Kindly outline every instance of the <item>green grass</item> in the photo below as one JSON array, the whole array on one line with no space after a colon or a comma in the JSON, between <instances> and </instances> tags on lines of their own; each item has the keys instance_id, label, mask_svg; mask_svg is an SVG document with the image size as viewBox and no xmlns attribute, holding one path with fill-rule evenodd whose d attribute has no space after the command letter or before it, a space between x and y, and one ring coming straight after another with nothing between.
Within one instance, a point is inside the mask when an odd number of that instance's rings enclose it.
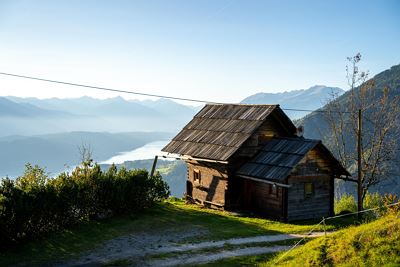
<instances>
[{"instance_id":1,"label":"green grass","mask_svg":"<svg viewBox=\"0 0 400 267\"><path fill-rule=\"evenodd\" d=\"M105 267L112 267L123 266L127 266L131 265L131 262L129 260L125 259L120 259L122 260L117 260L109 262L110 263L103 264L100 266Z\"/></svg>"},{"instance_id":2,"label":"green grass","mask_svg":"<svg viewBox=\"0 0 400 267\"><path fill-rule=\"evenodd\" d=\"M275 262L282 257L284 253L280 253L273 258L260 265L263 266L358 266L400 266L400 220L399 215L391 214L372 222L358 226L354 226L344 229L326 237L322 237L314 240L288 253L277 263Z\"/></svg>"},{"instance_id":3,"label":"green grass","mask_svg":"<svg viewBox=\"0 0 400 267\"><path fill-rule=\"evenodd\" d=\"M274 257L275 253L266 253L268 254L263 254L251 256L234 257L220 260L204 264L198 265L190 265L193 267L193 266L200 267L226 267L249 266L247 267L253 266L257 266L262 263Z\"/></svg>"},{"instance_id":4,"label":"green grass","mask_svg":"<svg viewBox=\"0 0 400 267\"><path fill-rule=\"evenodd\" d=\"M101 221L87 223L76 226L68 230L50 235L43 239L30 242L13 251L0 254L0 266L7 266L19 264L29 266L40 265L54 261L67 259L79 256L82 252L92 249L103 242L119 236L141 232L161 231L165 229L186 229L196 227L205 229L209 232L195 239L191 238L186 242L194 242L260 235L287 233L305 233L314 227L315 221L303 222L295 224L290 224L254 217L243 217L227 212L208 209L193 205L186 205L182 200L171 199L153 207L140 214L129 216L113 218ZM327 224L327 230L333 230L355 222L353 217L349 219L336 221ZM321 225L314 230L322 232L323 226Z\"/></svg>"}]
</instances>

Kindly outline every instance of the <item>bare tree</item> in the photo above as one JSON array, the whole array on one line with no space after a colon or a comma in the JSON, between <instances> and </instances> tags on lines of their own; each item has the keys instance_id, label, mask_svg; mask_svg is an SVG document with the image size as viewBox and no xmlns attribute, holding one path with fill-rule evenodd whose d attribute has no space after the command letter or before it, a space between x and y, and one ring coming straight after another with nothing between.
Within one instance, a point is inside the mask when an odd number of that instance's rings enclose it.
<instances>
[{"instance_id":1,"label":"bare tree","mask_svg":"<svg viewBox=\"0 0 400 267\"><path fill-rule=\"evenodd\" d=\"M356 56L347 58L348 64L346 68L348 83L350 91L343 98L333 95L327 106L326 118L330 131L329 142L338 158L344 166L353 173L356 173L358 159L357 142L358 136L360 133L361 143L360 150L361 170L361 190L359 191L361 202L363 202L366 194L371 187L379 183L386 178L390 167L394 162L396 154L395 148L398 137L397 126L399 115L399 97L390 95L389 87L377 88L374 80L369 78L369 73L359 70L359 64L362 55L358 53ZM361 113L362 125L359 132L359 116Z\"/></svg>"},{"instance_id":2,"label":"bare tree","mask_svg":"<svg viewBox=\"0 0 400 267\"><path fill-rule=\"evenodd\" d=\"M93 160L92 155L93 151L90 145L82 143L79 147L78 145L78 150L81 160L81 164L85 167L91 167L93 162Z\"/></svg>"}]
</instances>

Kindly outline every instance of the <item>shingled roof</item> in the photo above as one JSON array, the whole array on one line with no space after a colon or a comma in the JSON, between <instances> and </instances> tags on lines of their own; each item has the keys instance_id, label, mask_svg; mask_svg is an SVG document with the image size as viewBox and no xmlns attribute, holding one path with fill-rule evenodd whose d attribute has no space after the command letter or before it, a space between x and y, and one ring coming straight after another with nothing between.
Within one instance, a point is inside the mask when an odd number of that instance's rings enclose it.
<instances>
[{"instance_id":1,"label":"shingled roof","mask_svg":"<svg viewBox=\"0 0 400 267\"><path fill-rule=\"evenodd\" d=\"M295 138L275 138L268 142L255 157L241 167L236 174L243 175L261 179L282 181L289 175L292 170L304 157L309 151L318 146L324 151L324 155L328 156L332 161L339 175L350 175L333 156L323 144L318 140L305 139L300 137Z\"/></svg>"},{"instance_id":2,"label":"shingled roof","mask_svg":"<svg viewBox=\"0 0 400 267\"><path fill-rule=\"evenodd\" d=\"M270 115L274 112L280 116L283 122L290 130L295 131L295 127L290 120L279 107L279 105L253 105L231 104L208 104L201 110L194 117L170 143L162 149L162 151L176 154L187 155L194 157L218 160L228 160L264 121Z\"/></svg>"}]
</instances>

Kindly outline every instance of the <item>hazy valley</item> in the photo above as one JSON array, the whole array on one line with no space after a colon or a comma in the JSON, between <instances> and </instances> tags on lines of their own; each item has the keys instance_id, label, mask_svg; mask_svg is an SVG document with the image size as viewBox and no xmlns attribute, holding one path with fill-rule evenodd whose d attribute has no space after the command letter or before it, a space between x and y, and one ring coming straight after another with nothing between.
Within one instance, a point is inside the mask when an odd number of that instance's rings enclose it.
<instances>
[{"instance_id":1,"label":"hazy valley","mask_svg":"<svg viewBox=\"0 0 400 267\"><path fill-rule=\"evenodd\" d=\"M83 145L90 146L93 152L94 160L100 162L108 159L122 152L130 151L154 141L167 140L179 131L194 115L203 106L190 106L164 99L154 100L127 100L121 97L105 99L98 99L86 97L66 99L54 98L47 99L29 98L10 97L0 97L0 148L0 176L7 176L14 177L22 174L24 164L28 163L35 164L45 167L51 173L57 173L63 170L68 166L74 166L80 162L79 148ZM271 94L261 93L247 97L241 103L262 104L281 104L288 107L298 98L308 99L307 108L321 107L333 90L340 94L342 89L320 86L315 86L308 89L298 90L283 93ZM289 116L297 117L306 112L294 113L289 112Z\"/></svg>"},{"instance_id":2,"label":"hazy valley","mask_svg":"<svg viewBox=\"0 0 400 267\"><path fill-rule=\"evenodd\" d=\"M0 97L0 125L3 130L0 134L0 177L8 176L15 177L22 174L25 163L37 164L46 168L49 173L56 174L80 163L79 147L86 146L91 148L93 159L97 162L103 162L109 160L104 166L108 166L113 157L117 157L123 152L133 151L155 141L167 141L177 133L193 116L202 106L189 106L169 100L127 100L121 97L110 98L101 100L89 97L66 99L52 98L48 99L26 98L11 97ZM279 104L284 109L296 109L315 110L323 107L334 96L340 96L339 100L344 99L350 93L336 87L314 86L307 89L296 90L280 93L258 93L243 99L240 103L253 104ZM320 134L325 131L325 136L329 136L324 119L320 113L312 113L305 111L285 110L289 117L294 120L298 119L297 124L305 126L305 136L309 138L323 139L325 143L329 145L330 140ZM183 163L172 161L159 161L158 168L170 186L173 195L181 196L184 190L184 182L186 175L186 169ZM118 167L123 166L130 168L151 168L153 155L141 152L134 159L130 158L128 152L123 158L126 163L118 162ZM392 69L387 79L381 82L391 83L395 88L399 88L398 81L394 78L399 71L398 66ZM384 189L394 185L397 191L399 182L397 176L392 175L389 180L384 183ZM353 188L350 184L339 192L352 192ZM397 90L392 90L392 94L398 94ZM377 76L379 81L382 74Z\"/></svg>"}]
</instances>

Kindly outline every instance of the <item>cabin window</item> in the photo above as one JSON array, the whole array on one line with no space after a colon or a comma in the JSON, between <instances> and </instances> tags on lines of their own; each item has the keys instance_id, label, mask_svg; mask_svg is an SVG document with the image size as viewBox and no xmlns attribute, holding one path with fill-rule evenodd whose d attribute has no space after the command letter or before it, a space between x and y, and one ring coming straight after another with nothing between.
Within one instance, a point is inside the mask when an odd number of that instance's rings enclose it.
<instances>
[{"instance_id":1,"label":"cabin window","mask_svg":"<svg viewBox=\"0 0 400 267\"><path fill-rule=\"evenodd\" d=\"M193 171L193 176L194 182L200 183L201 179L201 175L200 171L201 170L195 169Z\"/></svg>"},{"instance_id":2,"label":"cabin window","mask_svg":"<svg viewBox=\"0 0 400 267\"><path fill-rule=\"evenodd\" d=\"M304 194L305 198L308 198L313 196L314 192L314 188L313 183L309 182L308 182L304 184Z\"/></svg>"},{"instance_id":3,"label":"cabin window","mask_svg":"<svg viewBox=\"0 0 400 267\"><path fill-rule=\"evenodd\" d=\"M268 134L260 134L258 137L258 143L261 144L265 144L265 142L271 140L274 136L274 134L270 133Z\"/></svg>"},{"instance_id":4,"label":"cabin window","mask_svg":"<svg viewBox=\"0 0 400 267\"><path fill-rule=\"evenodd\" d=\"M271 184L269 188L270 189L269 192L270 195L277 196L278 194L277 186L275 184Z\"/></svg>"}]
</instances>

